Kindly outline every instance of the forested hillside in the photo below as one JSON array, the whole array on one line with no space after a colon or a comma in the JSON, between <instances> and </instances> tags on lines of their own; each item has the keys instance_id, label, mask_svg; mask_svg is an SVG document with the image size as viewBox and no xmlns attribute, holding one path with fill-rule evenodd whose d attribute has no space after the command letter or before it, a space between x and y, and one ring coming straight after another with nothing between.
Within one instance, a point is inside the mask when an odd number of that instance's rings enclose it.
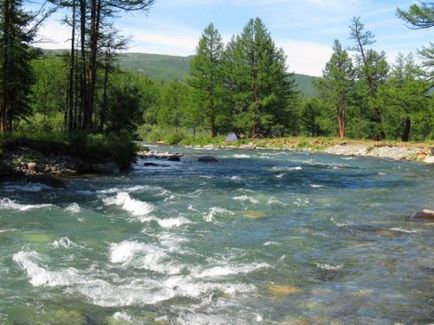
<instances>
[{"instance_id":1,"label":"forested hillside","mask_svg":"<svg viewBox=\"0 0 434 325\"><path fill-rule=\"evenodd\" d=\"M142 53L125 53L119 56L119 63L121 70L141 73L152 79L168 81L177 80L185 80L189 74L189 66L192 56L187 57ZM312 80L317 78L307 75L294 73L294 80L301 94L307 97L314 97L319 93L312 83Z\"/></svg>"}]
</instances>

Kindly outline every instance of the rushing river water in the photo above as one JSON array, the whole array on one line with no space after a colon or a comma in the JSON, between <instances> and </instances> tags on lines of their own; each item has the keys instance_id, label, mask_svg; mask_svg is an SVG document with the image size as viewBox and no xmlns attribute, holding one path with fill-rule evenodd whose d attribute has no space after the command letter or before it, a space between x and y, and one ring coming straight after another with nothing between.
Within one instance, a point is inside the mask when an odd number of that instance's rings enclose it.
<instances>
[{"instance_id":1,"label":"rushing river water","mask_svg":"<svg viewBox=\"0 0 434 325\"><path fill-rule=\"evenodd\" d=\"M10 183L0 185L0 324L406 324L434 322L434 224L408 221L407 216L420 208L434 208L434 167L419 164L303 153L267 151L205 150L159 147L153 149L180 151L186 155L181 162L153 161L166 166L144 166L144 160L139 160L130 172L117 175L67 181L67 188L59 190L36 184L27 185ZM219 163L200 163L196 157L203 154L218 157Z\"/></svg>"}]
</instances>

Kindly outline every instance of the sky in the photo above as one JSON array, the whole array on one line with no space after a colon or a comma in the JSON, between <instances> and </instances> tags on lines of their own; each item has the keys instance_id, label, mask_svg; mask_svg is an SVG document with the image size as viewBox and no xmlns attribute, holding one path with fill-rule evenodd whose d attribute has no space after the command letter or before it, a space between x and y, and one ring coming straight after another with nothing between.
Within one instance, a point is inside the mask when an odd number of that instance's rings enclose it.
<instances>
[{"instance_id":1,"label":"sky","mask_svg":"<svg viewBox=\"0 0 434 325\"><path fill-rule=\"evenodd\" d=\"M198 41L204 28L212 22L220 32L225 42L229 41L232 35L240 34L250 18L260 17L264 22L276 45L284 50L287 56L288 71L310 75L320 76L325 65L331 56L333 43L336 38L346 47L351 46L352 42L349 38L349 26L352 16L360 17L366 28L376 36L376 42L372 47L377 50L385 50L389 62L393 63L398 53L408 54L434 40L432 30L410 30L403 21L396 17L396 7L407 9L414 1L402 0L395 1L389 0L180 0L157 0L147 13L140 12L126 13L117 18L115 24L122 34L130 37L128 52L137 52L185 56L194 55ZM60 23L66 12L58 12L45 22L40 31L40 37L43 41L38 44L39 47L56 49L69 47L68 40L70 32L66 26Z\"/></svg>"}]
</instances>

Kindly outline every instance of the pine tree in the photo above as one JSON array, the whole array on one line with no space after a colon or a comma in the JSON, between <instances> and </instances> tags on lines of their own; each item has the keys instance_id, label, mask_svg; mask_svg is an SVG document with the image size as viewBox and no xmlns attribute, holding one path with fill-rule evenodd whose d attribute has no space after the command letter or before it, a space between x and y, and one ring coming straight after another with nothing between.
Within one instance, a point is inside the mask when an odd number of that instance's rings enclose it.
<instances>
[{"instance_id":1,"label":"pine tree","mask_svg":"<svg viewBox=\"0 0 434 325\"><path fill-rule=\"evenodd\" d=\"M421 69L415 63L411 55L405 57L400 53L396 62L386 83L381 86L379 90L379 98L385 108L385 123L386 129L392 138L400 137L401 141L406 142L410 140L411 132L415 121L417 121L421 112L429 106L429 99L426 95L426 82L420 79Z\"/></svg>"},{"instance_id":2,"label":"pine tree","mask_svg":"<svg viewBox=\"0 0 434 325\"><path fill-rule=\"evenodd\" d=\"M211 137L217 136L217 116L222 110L222 89L223 91L221 61L224 48L221 36L212 23L205 28L196 50L196 54L192 59L190 65L190 76L189 83L194 89L199 106L205 109L209 127L211 133Z\"/></svg>"},{"instance_id":3,"label":"pine tree","mask_svg":"<svg viewBox=\"0 0 434 325\"><path fill-rule=\"evenodd\" d=\"M398 17L404 20L409 24L410 28L417 29L421 29L434 27L434 2L421 2L421 5L412 4L407 12L403 10L398 8L397 13Z\"/></svg>"},{"instance_id":4,"label":"pine tree","mask_svg":"<svg viewBox=\"0 0 434 325\"><path fill-rule=\"evenodd\" d=\"M377 91L381 81L384 81L387 74L387 63L384 52L379 53L366 47L375 43L374 36L371 32L364 30L364 26L361 22L359 17L353 17L350 27L350 37L355 41L355 45L349 49L358 53L356 58L358 62L358 73L360 78L365 80L368 88L369 101L370 117L372 124L373 132L372 137L376 140L381 140L385 138L385 134L383 128L382 113L377 100Z\"/></svg>"},{"instance_id":5,"label":"pine tree","mask_svg":"<svg viewBox=\"0 0 434 325\"><path fill-rule=\"evenodd\" d=\"M27 101L32 81L32 76L30 62L35 53L31 48L30 45L34 38L37 28L42 21L49 13L41 10L42 18L32 14L23 10L22 0L2 0L0 3L0 100L0 132L12 132L13 120L26 117L29 113L29 106ZM41 20L36 21L37 17Z\"/></svg>"},{"instance_id":6,"label":"pine tree","mask_svg":"<svg viewBox=\"0 0 434 325\"><path fill-rule=\"evenodd\" d=\"M227 47L225 57L225 64L226 86L232 97L230 101L234 106L234 124L236 129L246 132L252 137L260 135L266 135L289 124L290 114L290 101L296 97L293 80L286 71L285 56L282 50L277 48L261 19L257 18L250 20L243 30L242 34L231 40Z\"/></svg>"},{"instance_id":7,"label":"pine tree","mask_svg":"<svg viewBox=\"0 0 434 325\"><path fill-rule=\"evenodd\" d=\"M337 134L339 138L344 138L348 103L351 93L354 81L354 70L352 62L347 53L342 47L339 41L335 40L333 49L333 53L323 72L323 79L318 80L317 85L322 95L327 102L335 108L337 127Z\"/></svg>"}]
</instances>

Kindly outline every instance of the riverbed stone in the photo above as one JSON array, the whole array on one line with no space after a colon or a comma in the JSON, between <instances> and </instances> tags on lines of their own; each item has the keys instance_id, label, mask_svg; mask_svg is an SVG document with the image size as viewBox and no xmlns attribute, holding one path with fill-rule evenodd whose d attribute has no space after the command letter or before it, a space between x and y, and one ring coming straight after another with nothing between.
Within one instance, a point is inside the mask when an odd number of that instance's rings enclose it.
<instances>
[{"instance_id":1,"label":"riverbed stone","mask_svg":"<svg viewBox=\"0 0 434 325\"><path fill-rule=\"evenodd\" d=\"M93 171L97 173L113 173L111 174L119 173L120 169L117 163L112 161L109 161L109 162L93 164L91 166Z\"/></svg>"},{"instance_id":2,"label":"riverbed stone","mask_svg":"<svg viewBox=\"0 0 434 325\"><path fill-rule=\"evenodd\" d=\"M434 222L434 210L427 209L423 209L423 210L413 213L411 217L410 218L411 220L420 221L425 221Z\"/></svg>"},{"instance_id":3,"label":"riverbed stone","mask_svg":"<svg viewBox=\"0 0 434 325\"><path fill-rule=\"evenodd\" d=\"M216 157L212 156L202 156L198 158L198 160L199 162L212 163L218 162L218 159Z\"/></svg>"},{"instance_id":4,"label":"riverbed stone","mask_svg":"<svg viewBox=\"0 0 434 325\"><path fill-rule=\"evenodd\" d=\"M282 284L268 283L265 288L266 293L271 296L278 297L286 297L293 294L300 293L302 290L298 287L290 285L284 284Z\"/></svg>"},{"instance_id":5,"label":"riverbed stone","mask_svg":"<svg viewBox=\"0 0 434 325\"><path fill-rule=\"evenodd\" d=\"M256 210L244 210L246 211L242 211L241 214L243 217L251 219L258 219L266 217L266 213L264 211Z\"/></svg>"},{"instance_id":6,"label":"riverbed stone","mask_svg":"<svg viewBox=\"0 0 434 325\"><path fill-rule=\"evenodd\" d=\"M58 188L66 187L64 182L61 180L51 176L47 175L29 175L27 178L27 182L32 183L38 183L47 185L51 187Z\"/></svg>"}]
</instances>

